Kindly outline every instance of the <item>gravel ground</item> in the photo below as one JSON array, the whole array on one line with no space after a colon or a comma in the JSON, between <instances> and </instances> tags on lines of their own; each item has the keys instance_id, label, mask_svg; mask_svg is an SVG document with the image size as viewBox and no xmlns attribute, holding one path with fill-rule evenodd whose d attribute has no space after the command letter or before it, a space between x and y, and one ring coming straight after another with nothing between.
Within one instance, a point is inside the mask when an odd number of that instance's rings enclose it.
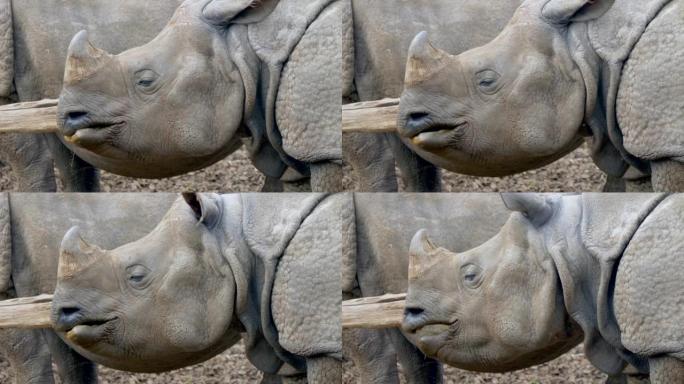
<instances>
[{"instance_id":1,"label":"gravel ground","mask_svg":"<svg viewBox=\"0 0 684 384\"><path fill-rule=\"evenodd\" d=\"M465 176L445 171L443 173L444 192L484 192L517 191L573 192L590 191L600 191L605 181L605 176L592 162L585 147L583 147L564 158L546 167L518 175L501 178L482 178ZM175 192L194 191L217 192L254 192L260 190L265 179L251 164L245 152L241 150L226 159L203 170L172 178L157 180L133 179L102 172L102 188L104 192ZM0 191L15 190L8 167L0 167ZM350 168L346 166L344 183L346 190L353 190L355 185Z\"/></svg>"}]
</instances>

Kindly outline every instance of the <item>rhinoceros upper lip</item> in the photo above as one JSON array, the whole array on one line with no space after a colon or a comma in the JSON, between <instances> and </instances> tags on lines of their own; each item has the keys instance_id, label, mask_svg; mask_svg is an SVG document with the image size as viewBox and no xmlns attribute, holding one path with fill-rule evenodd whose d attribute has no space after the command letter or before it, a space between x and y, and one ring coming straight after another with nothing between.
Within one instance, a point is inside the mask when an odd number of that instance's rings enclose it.
<instances>
[{"instance_id":1,"label":"rhinoceros upper lip","mask_svg":"<svg viewBox=\"0 0 684 384\"><path fill-rule=\"evenodd\" d=\"M66 126L63 122L62 127L62 133L64 137L71 137L75 135L78 131L88 129L98 130L109 129L123 125L126 122L122 121L115 121L93 120L88 120L76 125Z\"/></svg>"},{"instance_id":2,"label":"rhinoceros upper lip","mask_svg":"<svg viewBox=\"0 0 684 384\"><path fill-rule=\"evenodd\" d=\"M73 324L71 326L69 329L64 329L63 331L68 333L78 326L91 327L99 327L111 322L117 319L115 316L111 318L101 319L91 319L87 318L81 319Z\"/></svg>"},{"instance_id":3,"label":"rhinoceros upper lip","mask_svg":"<svg viewBox=\"0 0 684 384\"><path fill-rule=\"evenodd\" d=\"M461 121L456 123L445 123L439 122L437 123L427 124L423 127L414 130L409 133L408 138L414 138L420 135L425 133L447 131L459 131L464 129L468 124L466 121Z\"/></svg>"}]
</instances>

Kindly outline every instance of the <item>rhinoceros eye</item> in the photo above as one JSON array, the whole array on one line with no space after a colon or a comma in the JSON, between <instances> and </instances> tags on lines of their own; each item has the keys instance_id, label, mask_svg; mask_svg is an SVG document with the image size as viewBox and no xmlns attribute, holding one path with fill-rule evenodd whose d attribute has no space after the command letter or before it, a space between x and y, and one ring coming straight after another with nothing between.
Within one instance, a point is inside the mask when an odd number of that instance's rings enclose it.
<instances>
[{"instance_id":1,"label":"rhinoceros eye","mask_svg":"<svg viewBox=\"0 0 684 384\"><path fill-rule=\"evenodd\" d=\"M148 278L150 271L147 267L139 264L134 265L130 266L126 269L127 274L127 278L129 285L135 289L142 289L146 288L149 284L149 280Z\"/></svg>"},{"instance_id":2,"label":"rhinoceros eye","mask_svg":"<svg viewBox=\"0 0 684 384\"><path fill-rule=\"evenodd\" d=\"M482 281L482 269L478 266L474 264L465 264L461 269L462 278L464 286L468 288L474 289L479 287Z\"/></svg>"},{"instance_id":3,"label":"rhinoceros eye","mask_svg":"<svg viewBox=\"0 0 684 384\"><path fill-rule=\"evenodd\" d=\"M484 93L489 95L493 94L497 92L499 88L499 81L500 75L496 72L492 70L484 70L476 74L476 83L479 89Z\"/></svg>"},{"instance_id":4,"label":"rhinoceros eye","mask_svg":"<svg viewBox=\"0 0 684 384\"><path fill-rule=\"evenodd\" d=\"M157 87L157 79L160 77L157 73L151 70L143 70L135 73L135 84L137 89L146 94L150 94L156 91Z\"/></svg>"}]
</instances>

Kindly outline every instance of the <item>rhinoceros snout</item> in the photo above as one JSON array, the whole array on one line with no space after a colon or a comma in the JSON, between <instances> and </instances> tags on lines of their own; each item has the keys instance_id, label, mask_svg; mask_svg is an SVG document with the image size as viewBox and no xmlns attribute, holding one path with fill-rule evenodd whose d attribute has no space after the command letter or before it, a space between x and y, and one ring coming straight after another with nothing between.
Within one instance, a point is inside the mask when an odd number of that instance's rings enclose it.
<instances>
[{"instance_id":1,"label":"rhinoceros snout","mask_svg":"<svg viewBox=\"0 0 684 384\"><path fill-rule=\"evenodd\" d=\"M67 136L71 136L78 130L88 125L89 123L89 116L88 112L82 111L71 111L64 114L63 119L63 133Z\"/></svg>"},{"instance_id":2,"label":"rhinoceros snout","mask_svg":"<svg viewBox=\"0 0 684 384\"><path fill-rule=\"evenodd\" d=\"M80 308L73 306L66 306L62 307L57 307L55 313L54 328L59 331L67 331L73 328L78 325L82 318L82 311Z\"/></svg>"},{"instance_id":3,"label":"rhinoceros snout","mask_svg":"<svg viewBox=\"0 0 684 384\"><path fill-rule=\"evenodd\" d=\"M413 137L419 134L431 126L431 117L429 113L425 112L411 112L406 114L402 120L404 124L400 124L399 130L403 137Z\"/></svg>"},{"instance_id":4,"label":"rhinoceros snout","mask_svg":"<svg viewBox=\"0 0 684 384\"><path fill-rule=\"evenodd\" d=\"M425 325L425 309L415 306L405 307L404 316L402 324L402 329L406 332L411 333L415 333L419 329Z\"/></svg>"}]
</instances>

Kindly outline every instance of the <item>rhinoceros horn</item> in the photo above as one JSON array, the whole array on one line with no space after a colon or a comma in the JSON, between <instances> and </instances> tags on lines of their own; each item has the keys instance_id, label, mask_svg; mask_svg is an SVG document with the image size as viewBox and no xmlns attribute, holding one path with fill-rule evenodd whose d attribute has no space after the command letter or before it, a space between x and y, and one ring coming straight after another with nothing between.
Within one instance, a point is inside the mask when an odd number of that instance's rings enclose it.
<instances>
[{"instance_id":1,"label":"rhinoceros horn","mask_svg":"<svg viewBox=\"0 0 684 384\"><path fill-rule=\"evenodd\" d=\"M58 270L58 278L63 279L67 279L76 275L77 273L95 262L103 251L99 248L89 244L82 238L79 227L72 227L67 233L63 239L60 248L60 252Z\"/></svg>"},{"instance_id":2,"label":"rhinoceros horn","mask_svg":"<svg viewBox=\"0 0 684 384\"><path fill-rule=\"evenodd\" d=\"M446 66L448 62L449 54L436 48L430 43L427 32L423 31L418 34L411 43L408 54L408 59L405 78L405 85L412 85L427 80Z\"/></svg>"},{"instance_id":3,"label":"rhinoceros horn","mask_svg":"<svg viewBox=\"0 0 684 384\"><path fill-rule=\"evenodd\" d=\"M432 257L437 248L428 237L427 230L421 228L414 236L410 244L409 257L409 265L408 278L411 280L421 277L425 270L431 266L434 262Z\"/></svg>"},{"instance_id":4,"label":"rhinoceros horn","mask_svg":"<svg viewBox=\"0 0 684 384\"><path fill-rule=\"evenodd\" d=\"M77 82L91 75L108 62L114 57L105 51L95 47L89 40L88 31L82 30L74 36L69 46L64 78L66 84Z\"/></svg>"}]
</instances>

